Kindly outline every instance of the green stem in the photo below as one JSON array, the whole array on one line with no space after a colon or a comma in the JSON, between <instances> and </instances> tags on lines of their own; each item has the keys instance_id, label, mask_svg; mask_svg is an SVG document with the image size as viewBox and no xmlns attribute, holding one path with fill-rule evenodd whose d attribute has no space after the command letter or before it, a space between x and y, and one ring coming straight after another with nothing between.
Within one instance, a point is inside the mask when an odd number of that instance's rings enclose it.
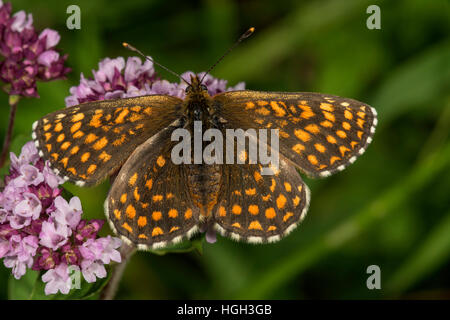
<instances>
[{"instance_id":1,"label":"green stem","mask_svg":"<svg viewBox=\"0 0 450 320\"><path fill-rule=\"evenodd\" d=\"M0 169L4 166L8 153L12 137L13 130L15 119L16 112L17 108L17 105L19 101L19 96L13 95L15 96L10 96L9 100L10 108L9 122L2 150L0 157Z\"/></svg>"},{"instance_id":2,"label":"green stem","mask_svg":"<svg viewBox=\"0 0 450 320\"><path fill-rule=\"evenodd\" d=\"M121 280L127 264L129 260L133 255L136 251L136 246L131 246L125 243L124 242L120 250L122 261L113 268L111 277L108 283L104 288L101 293L100 298L102 300L113 300L117 292L120 281Z\"/></svg>"}]
</instances>

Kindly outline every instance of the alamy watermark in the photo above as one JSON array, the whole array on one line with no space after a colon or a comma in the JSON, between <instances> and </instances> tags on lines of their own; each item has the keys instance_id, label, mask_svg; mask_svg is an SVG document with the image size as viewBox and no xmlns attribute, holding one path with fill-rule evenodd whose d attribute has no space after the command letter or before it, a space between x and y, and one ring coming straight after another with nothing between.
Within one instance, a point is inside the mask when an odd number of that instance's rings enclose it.
<instances>
[{"instance_id":1,"label":"alamy watermark","mask_svg":"<svg viewBox=\"0 0 450 320\"><path fill-rule=\"evenodd\" d=\"M366 285L369 290L380 289L381 289L381 270L379 266L377 265L371 265L367 267L366 272L366 273L371 275L366 279Z\"/></svg>"},{"instance_id":2,"label":"alamy watermark","mask_svg":"<svg viewBox=\"0 0 450 320\"><path fill-rule=\"evenodd\" d=\"M171 155L171 159L174 164L224 164L260 164L267 167L262 167L261 172L262 175L275 175L279 170L279 129L270 129L270 143L268 143L268 129L225 129L225 137L221 130L213 128L208 129L203 133L202 121L194 121L193 140L190 131L181 127L173 131L171 140L179 142L172 148ZM204 142L209 143L203 148ZM248 141L248 147L246 147L246 141ZM192 155L192 143L194 151Z\"/></svg>"}]
</instances>

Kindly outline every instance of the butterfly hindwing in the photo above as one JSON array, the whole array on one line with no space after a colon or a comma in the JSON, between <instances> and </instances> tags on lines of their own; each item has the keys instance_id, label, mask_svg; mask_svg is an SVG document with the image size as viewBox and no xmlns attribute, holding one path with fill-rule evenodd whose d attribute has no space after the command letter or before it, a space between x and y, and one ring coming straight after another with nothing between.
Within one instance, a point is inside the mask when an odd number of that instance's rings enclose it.
<instances>
[{"instance_id":1,"label":"butterfly hindwing","mask_svg":"<svg viewBox=\"0 0 450 320\"><path fill-rule=\"evenodd\" d=\"M216 229L224 236L228 236L235 240L241 240L253 243L273 242L277 241L294 229L306 214L309 204L309 190L293 166L289 165L285 159L280 159L279 168L274 171L275 175L261 175L261 165L257 164L229 165L224 165L219 200L213 211Z\"/></svg>"},{"instance_id":2,"label":"butterfly hindwing","mask_svg":"<svg viewBox=\"0 0 450 320\"><path fill-rule=\"evenodd\" d=\"M113 229L127 241L135 244L141 249L151 248L156 249L179 242L184 238L192 236L198 229L199 217L199 208L195 206L187 187L186 165L175 165L171 160L171 151L173 144L170 140L170 134L176 126L175 124L164 129L159 133L149 139L137 148L125 163L114 181L107 198L106 213Z\"/></svg>"},{"instance_id":3,"label":"butterfly hindwing","mask_svg":"<svg viewBox=\"0 0 450 320\"><path fill-rule=\"evenodd\" d=\"M279 129L280 152L305 173L313 177L325 177L342 170L364 152L372 140L377 122L377 115L375 109L364 103L350 99L316 93L291 93L247 91L233 91L220 94L213 97L214 105L217 109L220 116L237 128L256 128Z\"/></svg>"},{"instance_id":4,"label":"butterfly hindwing","mask_svg":"<svg viewBox=\"0 0 450 320\"><path fill-rule=\"evenodd\" d=\"M151 95L117 100L108 100L86 103L68 108L49 114L33 124L33 138L42 158L49 160L52 169L66 180L82 185L94 185L118 170L132 152L142 143L175 120L178 116L183 100L171 96L163 95Z\"/></svg>"}]
</instances>

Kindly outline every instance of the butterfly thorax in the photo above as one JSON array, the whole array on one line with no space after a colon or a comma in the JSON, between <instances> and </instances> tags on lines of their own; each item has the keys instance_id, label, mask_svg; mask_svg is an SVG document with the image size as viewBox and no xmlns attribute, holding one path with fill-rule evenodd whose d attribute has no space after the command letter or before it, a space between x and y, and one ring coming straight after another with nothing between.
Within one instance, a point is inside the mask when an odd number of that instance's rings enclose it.
<instances>
[{"instance_id":1,"label":"butterfly thorax","mask_svg":"<svg viewBox=\"0 0 450 320\"><path fill-rule=\"evenodd\" d=\"M187 165L187 181L191 196L194 203L200 210L202 216L211 216L211 210L217 202L219 193L220 179L220 165L209 165L203 164L195 164ZM191 150L194 151L194 122L199 121L202 125L202 132L215 126L212 121L213 117L212 99L205 86L201 84L197 77L191 77L191 85L187 88L186 96L184 103L185 128L189 130L191 134ZM194 153L192 153L192 163L194 163Z\"/></svg>"}]
</instances>

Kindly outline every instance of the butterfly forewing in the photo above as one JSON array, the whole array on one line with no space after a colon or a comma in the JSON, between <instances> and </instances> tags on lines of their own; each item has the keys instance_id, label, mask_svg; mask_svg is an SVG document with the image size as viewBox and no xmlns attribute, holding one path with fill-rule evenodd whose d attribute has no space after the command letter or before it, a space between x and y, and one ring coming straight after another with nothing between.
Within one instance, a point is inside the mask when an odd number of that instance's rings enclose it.
<instances>
[{"instance_id":1,"label":"butterfly forewing","mask_svg":"<svg viewBox=\"0 0 450 320\"><path fill-rule=\"evenodd\" d=\"M350 99L316 93L288 93L245 91L235 91L219 94L214 97L214 103L220 116L229 121L232 126L244 128L256 128L279 129L280 152L297 166L300 170L313 177L328 176L343 169L365 151L373 136L377 122L375 109L364 103Z\"/></svg>"},{"instance_id":2,"label":"butterfly forewing","mask_svg":"<svg viewBox=\"0 0 450 320\"><path fill-rule=\"evenodd\" d=\"M182 101L174 97L162 95L147 96L117 100L110 100L87 103L57 111L42 118L33 125L33 137L42 158L49 160L53 170L66 180L82 185L94 185L113 173L123 164L128 157L138 146L179 117Z\"/></svg>"},{"instance_id":3,"label":"butterfly forewing","mask_svg":"<svg viewBox=\"0 0 450 320\"><path fill-rule=\"evenodd\" d=\"M106 213L113 229L126 240L136 244L139 248L146 249L150 248L157 249L172 243L176 243L192 235L198 230L199 216L199 208L195 206L187 187L186 165L175 165L171 160L171 150L173 145L170 140L171 131L176 128L175 124L164 129L138 147L132 154L120 170L114 182L108 195Z\"/></svg>"}]
</instances>

